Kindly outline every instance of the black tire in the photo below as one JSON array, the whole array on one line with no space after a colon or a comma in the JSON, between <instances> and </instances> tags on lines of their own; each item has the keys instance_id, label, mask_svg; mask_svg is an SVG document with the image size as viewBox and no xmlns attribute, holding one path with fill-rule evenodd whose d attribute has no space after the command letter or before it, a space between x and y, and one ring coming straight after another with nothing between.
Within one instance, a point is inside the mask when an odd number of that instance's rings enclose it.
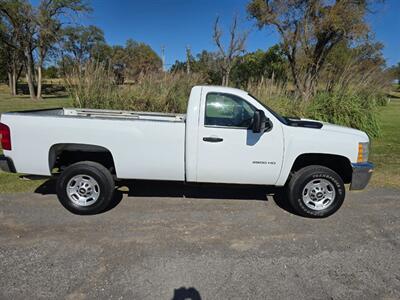
<instances>
[{"instance_id":1,"label":"black tire","mask_svg":"<svg viewBox=\"0 0 400 300\"><path fill-rule=\"evenodd\" d=\"M113 177L108 169L107 169L102 165L98 163L89 161L82 161L68 166L60 175L57 180L56 187L57 195L59 200L64 207L72 213L82 215L97 214L103 212L110 204L113 198L115 187L115 183ZM89 176L97 182L99 190L98 198L93 204L86 206L79 205L72 201L68 195L67 188L69 182L73 177L78 175L84 175Z\"/></svg>"},{"instance_id":2,"label":"black tire","mask_svg":"<svg viewBox=\"0 0 400 300\"><path fill-rule=\"evenodd\" d=\"M303 168L295 172L291 177L287 186L287 190L290 204L294 211L300 215L305 217L320 218L328 217L337 211L343 203L345 196L345 187L342 178L335 172L327 167L316 165L312 165ZM327 180L334 189L335 195L333 199L327 207L320 210L310 208L303 200L303 190L307 191L306 186L309 182L314 181L318 182L318 179Z\"/></svg>"}]
</instances>

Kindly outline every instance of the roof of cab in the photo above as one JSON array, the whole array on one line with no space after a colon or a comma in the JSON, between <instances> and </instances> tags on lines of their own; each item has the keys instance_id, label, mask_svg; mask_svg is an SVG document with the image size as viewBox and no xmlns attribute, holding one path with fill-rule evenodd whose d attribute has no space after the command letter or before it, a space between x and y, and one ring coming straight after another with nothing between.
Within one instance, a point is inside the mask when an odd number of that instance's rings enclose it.
<instances>
[{"instance_id":1,"label":"roof of cab","mask_svg":"<svg viewBox=\"0 0 400 300\"><path fill-rule=\"evenodd\" d=\"M205 88L219 92L232 93L237 94L241 94L246 95L249 93L245 91L240 89L228 87L222 86L206 85L202 85L197 87Z\"/></svg>"}]
</instances>

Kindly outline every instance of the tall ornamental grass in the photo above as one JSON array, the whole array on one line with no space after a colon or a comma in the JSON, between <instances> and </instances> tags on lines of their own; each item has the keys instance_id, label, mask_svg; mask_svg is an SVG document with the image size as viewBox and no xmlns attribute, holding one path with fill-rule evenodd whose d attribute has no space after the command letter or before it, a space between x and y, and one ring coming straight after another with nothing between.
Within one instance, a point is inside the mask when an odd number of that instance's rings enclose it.
<instances>
[{"instance_id":1,"label":"tall ornamental grass","mask_svg":"<svg viewBox=\"0 0 400 300\"><path fill-rule=\"evenodd\" d=\"M370 84L355 80L350 84L346 86L341 86L329 91L321 88L310 101L303 101L295 94L294 89L289 86L266 80L260 83L249 84L247 90L261 101L284 116L307 118L319 120L354 128L364 131L371 137L378 137L380 134L380 127L377 118L379 106L386 105L388 99L383 86Z\"/></svg>"},{"instance_id":2,"label":"tall ornamental grass","mask_svg":"<svg viewBox=\"0 0 400 300\"><path fill-rule=\"evenodd\" d=\"M205 80L198 74L181 74L159 73L143 75L134 82L123 85L116 85L114 82L113 72L106 68L103 64L89 63L81 70L76 69L66 79L67 90L73 99L73 106L81 108L114 109L121 110L150 111L176 113L182 113L186 112L186 107L191 88L195 85L203 84Z\"/></svg>"},{"instance_id":3,"label":"tall ornamental grass","mask_svg":"<svg viewBox=\"0 0 400 300\"><path fill-rule=\"evenodd\" d=\"M82 108L116 109L121 110L151 111L175 113L185 113L190 90L195 85L204 84L207 80L198 74L172 73L162 72L140 76L136 81L120 86L115 84L113 73L102 64L88 63L80 70L76 70L66 78L67 88L74 101L74 106ZM355 128L365 131L371 137L379 136L380 131L377 119L377 109L379 105L386 105L386 98L383 87L376 84L371 80L367 82L364 75L359 81L355 80L328 90L322 87L310 101L303 101L294 93L294 88L287 84L278 83L273 80L264 79L258 82L250 82L246 89L263 103L285 116L310 118Z\"/></svg>"},{"instance_id":4,"label":"tall ornamental grass","mask_svg":"<svg viewBox=\"0 0 400 300\"><path fill-rule=\"evenodd\" d=\"M311 103L306 108L304 115L309 118L315 119L345 126L359 129L366 132L370 137L377 137L380 133L380 128L377 119L377 106L376 99L371 96L355 93L347 90L345 93L341 93L337 92L333 93L321 92L316 95Z\"/></svg>"}]
</instances>

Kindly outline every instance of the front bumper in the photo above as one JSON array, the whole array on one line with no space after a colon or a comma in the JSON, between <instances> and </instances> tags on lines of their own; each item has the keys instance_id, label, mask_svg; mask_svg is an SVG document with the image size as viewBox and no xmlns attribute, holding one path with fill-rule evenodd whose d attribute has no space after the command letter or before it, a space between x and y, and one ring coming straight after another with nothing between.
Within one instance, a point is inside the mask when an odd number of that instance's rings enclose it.
<instances>
[{"instance_id":1,"label":"front bumper","mask_svg":"<svg viewBox=\"0 0 400 300\"><path fill-rule=\"evenodd\" d=\"M352 177L352 181L350 186L350 190L360 190L365 188L369 182L372 175L374 169L374 165L373 164L369 162L364 162L366 163L353 163L352 166L353 170Z\"/></svg>"},{"instance_id":2,"label":"front bumper","mask_svg":"<svg viewBox=\"0 0 400 300\"><path fill-rule=\"evenodd\" d=\"M0 169L6 172L10 172L15 173L16 171L12 160L9 158L3 155L0 155Z\"/></svg>"}]
</instances>

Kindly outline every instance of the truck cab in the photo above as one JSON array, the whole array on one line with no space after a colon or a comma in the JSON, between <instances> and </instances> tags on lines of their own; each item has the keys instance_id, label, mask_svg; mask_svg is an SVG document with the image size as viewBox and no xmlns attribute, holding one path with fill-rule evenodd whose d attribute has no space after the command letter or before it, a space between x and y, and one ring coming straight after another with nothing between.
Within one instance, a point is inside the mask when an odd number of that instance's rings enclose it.
<instances>
[{"instance_id":1,"label":"truck cab","mask_svg":"<svg viewBox=\"0 0 400 300\"><path fill-rule=\"evenodd\" d=\"M237 89L222 87L205 86L193 88L189 101L186 128L186 151L187 157L186 172L188 181L197 182L228 183L274 185L278 181L283 163L284 145L284 138L282 124L265 108L256 100L247 93ZM262 114L262 129L254 130L253 116L257 112Z\"/></svg>"}]
</instances>

